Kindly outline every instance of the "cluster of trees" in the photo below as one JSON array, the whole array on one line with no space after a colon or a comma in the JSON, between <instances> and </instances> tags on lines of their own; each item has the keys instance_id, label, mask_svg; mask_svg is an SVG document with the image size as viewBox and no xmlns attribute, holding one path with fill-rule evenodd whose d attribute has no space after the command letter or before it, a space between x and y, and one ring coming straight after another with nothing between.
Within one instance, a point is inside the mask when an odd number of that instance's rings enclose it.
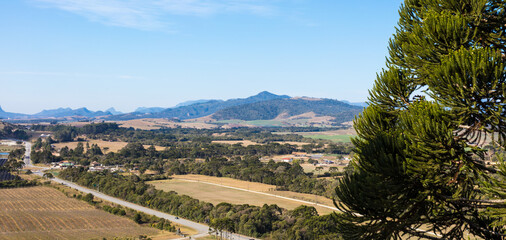
<instances>
[{"instance_id":1,"label":"cluster of trees","mask_svg":"<svg viewBox=\"0 0 506 240\"><path fill-rule=\"evenodd\" d=\"M32 143L32 149L30 154L31 158L32 163L48 163L60 161L63 158L53 155L52 144L54 141L51 137L47 137L44 141L40 138L37 139L33 145Z\"/></svg>"},{"instance_id":2,"label":"cluster of trees","mask_svg":"<svg viewBox=\"0 0 506 240\"><path fill-rule=\"evenodd\" d=\"M21 187L34 186L39 185L39 182L36 180L25 180L16 175L15 178L16 179L5 181L0 181L0 189L3 188L14 188Z\"/></svg>"},{"instance_id":3,"label":"cluster of trees","mask_svg":"<svg viewBox=\"0 0 506 240\"><path fill-rule=\"evenodd\" d=\"M69 168L60 173L60 177L68 180L72 179L79 184L90 187L100 186L100 190L105 193L128 201L175 215L196 221L208 223L219 231L229 231L251 236L269 239L340 239L336 231L336 218L332 215L318 216L314 207L303 207L290 211L282 209L275 205L265 205L261 207L246 205L235 205L224 203L214 206L213 204L197 200L185 195L179 195L174 192L166 192L156 189L151 185L146 184L137 176L123 176L105 171L92 173L83 168Z\"/></svg>"},{"instance_id":4,"label":"cluster of trees","mask_svg":"<svg viewBox=\"0 0 506 240\"><path fill-rule=\"evenodd\" d=\"M329 197L333 196L333 190L338 182L334 179L316 178L310 174L306 174L298 163L273 162L263 163L259 160L259 156L278 154L289 154L296 150L295 146L284 144L273 143L264 145L252 145L245 147L241 145L211 144L195 144L191 147L177 146L169 147L162 151L157 151L153 145L146 149L141 143L129 143L117 153L112 152L102 155L97 146L92 145L85 154L83 144L79 143L75 150L64 148L60 152L60 158L72 160L83 165L87 165L92 161L97 161L107 165L123 165L128 168L138 167L142 174L145 170L154 170L161 174L197 174L221 177L229 177L242 180L276 185L279 190L284 190L321 195ZM343 173L334 172L335 176ZM98 151L91 151L94 147ZM194 159L204 159L203 161Z\"/></svg>"},{"instance_id":5,"label":"cluster of trees","mask_svg":"<svg viewBox=\"0 0 506 240\"><path fill-rule=\"evenodd\" d=\"M209 143L214 140L249 140L260 143L268 143L278 141L325 143L332 143L325 140L308 139L296 134L272 134L277 131L290 132L318 131L322 128L263 128L259 129L251 128L219 129L170 128L155 130L136 130L132 128L121 128L115 123L92 123L82 127L78 127L63 125L34 125L32 129L40 131L52 131L56 141L63 142L77 140L82 135L86 135L87 138L94 139L101 139L109 141L114 141L137 142L147 145L169 146L178 143Z\"/></svg>"},{"instance_id":6,"label":"cluster of trees","mask_svg":"<svg viewBox=\"0 0 506 240\"><path fill-rule=\"evenodd\" d=\"M278 190L285 190L320 195L332 198L334 195L334 189L337 185L337 180L333 179L321 179L310 176L313 174L306 174L301 166L297 163L275 162L271 160L267 163L262 163L257 156L245 156L243 157L235 157L230 160L223 158L211 158L206 161L170 161L165 163L166 173L171 174L196 174L220 177L228 177L248 181L276 185Z\"/></svg>"},{"instance_id":7,"label":"cluster of trees","mask_svg":"<svg viewBox=\"0 0 506 240\"><path fill-rule=\"evenodd\" d=\"M32 126L32 129L38 131L49 131L53 132L53 136L55 137L56 141L63 142L73 141L77 136L81 135L85 135L91 138L107 135L119 130L118 124L114 123L91 123L93 124L88 124L82 127L76 127L64 125L36 125Z\"/></svg>"},{"instance_id":8,"label":"cluster of trees","mask_svg":"<svg viewBox=\"0 0 506 240\"><path fill-rule=\"evenodd\" d=\"M441 239L465 239L467 234L485 239L506 239L506 166L500 158L497 166L486 165L486 140L504 151L506 147L506 24L506 2L502 0L463 1L459 0L406 0L399 11L400 17L396 31L389 44L389 55L386 69L379 74L369 97L370 105L354 123L359 137L353 140L355 147L354 172L345 176L336 190L344 214L339 215L339 229L347 239L399 239L404 238Z\"/></svg>"},{"instance_id":9,"label":"cluster of trees","mask_svg":"<svg viewBox=\"0 0 506 240\"><path fill-rule=\"evenodd\" d=\"M25 130L19 128L14 125L8 123L2 122L0 122L3 128L0 129L0 139L7 138L11 138L21 140L27 140L29 137Z\"/></svg>"},{"instance_id":10,"label":"cluster of trees","mask_svg":"<svg viewBox=\"0 0 506 240\"><path fill-rule=\"evenodd\" d=\"M23 161L25 153L25 148L17 148L17 149L10 151L7 161L1 166L0 165L0 170L4 170L10 172L14 171L18 171L23 168L24 164L24 161Z\"/></svg>"}]
</instances>

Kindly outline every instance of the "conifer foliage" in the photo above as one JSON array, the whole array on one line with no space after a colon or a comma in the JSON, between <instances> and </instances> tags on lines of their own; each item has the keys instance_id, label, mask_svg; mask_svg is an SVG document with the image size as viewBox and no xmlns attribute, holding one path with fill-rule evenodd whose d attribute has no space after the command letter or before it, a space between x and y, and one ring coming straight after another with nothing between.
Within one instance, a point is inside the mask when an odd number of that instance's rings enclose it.
<instances>
[{"instance_id":1,"label":"conifer foliage","mask_svg":"<svg viewBox=\"0 0 506 240\"><path fill-rule=\"evenodd\" d=\"M370 106L354 121L358 136L353 141L356 147L356 153L352 163L355 170L343 178L336 190L337 200L336 205L344 212L339 214L339 228L345 239L397 239L411 237L417 239L464 239L469 235L489 239L506 239L506 169L502 161L497 166L485 164L485 145L494 144L504 151L506 144L506 55L506 0L405 0L399 11L400 18L396 31L389 44L389 55L386 69L378 75L369 98Z\"/></svg>"}]
</instances>

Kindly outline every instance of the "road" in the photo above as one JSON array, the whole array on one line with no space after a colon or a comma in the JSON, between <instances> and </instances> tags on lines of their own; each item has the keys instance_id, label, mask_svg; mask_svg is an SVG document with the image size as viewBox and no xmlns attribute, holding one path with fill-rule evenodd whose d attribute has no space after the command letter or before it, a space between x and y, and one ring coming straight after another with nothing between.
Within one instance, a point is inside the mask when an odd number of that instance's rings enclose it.
<instances>
[{"instance_id":1,"label":"road","mask_svg":"<svg viewBox=\"0 0 506 240\"><path fill-rule=\"evenodd\" d=\"M122 206L126 207L148 214L163 218L175 223L194 229L199 233L191 236L192 239L207 236L209 231L209 226L203 224L180 218L176 218L176 216L148 208L107 195L92 189L86 188L71 182L62 179L56 178L52 178L51 180L58 183L63 184L67 186L78 190L85 193L90 193L99 198ZM25 155L25 166L30 167L34 167L31 163L30 153L31 151L31 145L29 142L25 142L25 147L27 155ZM242 235L229 233L229 240L246 240L255 239L255 238L244 236ZM44 171L50 169L41 167L39 171L34 171L34 174L41 176L43 175Z\"/></svg>"},{"instance_id":2,"label":"road","mask_svg":"<svg viewBox=\"0 0 506 240\"><path fill-rule=\"evenodd\" d=\"M29 143L31 142L25 141L25 155L24 160L25 166L31 166L31 161L30 157L31 151L31 145L33 144Z\"/></svg>"},{"instance_id":3,"label":"road","mask_svg":"<svg viewBox=\"0 0 506 240\"><path fill-rule=\"evenodd\" d=\"M94 190L86 188L68 181L57 178L54 178L50 180L69 186L82 192L93 194L96 197L139 211L162 218L163 218L178 224L195 229L198 233L191 236L193 239L206 236L208 235L209 227L206 225L180 218L176 220L176 216L172 215L148 208L135 204L116 198L110 196ZM30 155L31 151L31 142L25 142L25 166L30 167L36 167L31 164L31 159ZM229 233L229 240L249 240L253 239L258 240L255 238L249 237L233 233ZM205 183L242 190L268 195L272 194L265 193L242 189L213 183L205 182ZM33 172L36 174L42 176L44 171L50 168L39 167L41 170ZM422 229L415 229L418 231L427 233L439 237L440 235L432 232L428 232ZM338 210L334 208L326 205L317 204L318 206L331 208L332 210ZM297 199L288 198L287 199L305 202ZM274 196L282 198L286 198L282 196L273 195ZM308 203L314 204L316 203L307 202Z\"/></svg>"},{"instance_id":4,"label":"road","mask_svg":"<svg viewBox=\"0 0 506 240\"><path fill-rule=\"evenodd\" d=\"M203 224L180 218L177 219L176 216L155 210L145 207L129 202L116 198L110 196L94 190L87 188L81 186L71 182L57 178L53 178L52 181L63 184L70 187L78 190L85 193L90 193L94 195L94 196L113 203L152 215L169 220L169 221L185 226L195 229L198 233L191 238L203 237L208 235L209 226ZM240 235L236 234L231 234L229 239L238 240L248 240L253 238ZM43 174L42 172L38 172L39 176Z\"/></svg>"}]
</instances>

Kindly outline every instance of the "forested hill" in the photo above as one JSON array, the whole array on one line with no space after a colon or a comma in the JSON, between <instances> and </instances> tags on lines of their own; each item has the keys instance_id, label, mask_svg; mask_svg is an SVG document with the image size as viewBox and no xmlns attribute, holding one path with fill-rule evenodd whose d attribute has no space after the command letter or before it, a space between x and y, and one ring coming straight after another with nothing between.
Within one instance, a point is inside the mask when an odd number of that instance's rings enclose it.
<instances>
[{"instance_id":1,"label":"forested hill","mask_svg":"<svg viewBox=\"0 0 506 240\"><path fill-rule=\"evenodd\" d=\"M140 118L177 118L182 120L202 117L210 115L222 109L235 106L252 103L277 99L282 99L289 98L289 96L272 94L272 93L264 91L256 95L246 98L230 99L225 101L221 100L212 100L174 108L169 108L159 112L149 113L140 113L136 112L127 114L111 116L106 119L110 120L128 120Z\"/></svg>"},{"instance_id":2,"label":"forested hill","mask_svg":"<svg viewBox=\"0 0 506 240\"><path fill-rule=\"evenodd\" d=\"M17 113L5 112L0 106L0 119L5 118L5 119L10 118L22 118L28 116L25 114L21 114Z\"/></svg>"},{"instance_id":3,"label":"forested hill","mask_svg":"<svg viewBox=\"0 0 506 240\"><path fill-rule=\"evenodd\" d=\"M101 116L110 115L112 114L110 112L96 111L91 111L86 108L82 107L84 108L73 109L69 108L61 108L49 110L44 110L31 116L33 118L42 118L46 117L59 118L73 116L80 116L90 118Z\"/></svg>"},{"instance_id":4,"label":"forested hill","mask_svg":"<svg viewBox=\"0 0 506 240\"><path fill-rule=\"evenodd\" d=\"M329 99L292 98L288 99L277 99L235 106L220 110L213 115L212 118L218 120L229 120L233 119L244 120L268 120L278 118L286 118L311 112L316 114L318 116L330 116L336 118L332 121L339 123L350 121L354 119L354 117L362 111L363 107L355 106L340 101Z\"/></svg>"}]
</instances>

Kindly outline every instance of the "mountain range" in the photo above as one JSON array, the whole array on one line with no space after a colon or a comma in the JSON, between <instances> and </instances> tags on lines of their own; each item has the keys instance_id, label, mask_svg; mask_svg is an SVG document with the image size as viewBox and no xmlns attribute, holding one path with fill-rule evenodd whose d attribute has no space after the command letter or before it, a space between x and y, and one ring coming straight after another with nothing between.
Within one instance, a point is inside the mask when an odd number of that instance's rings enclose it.
<instances>
[{"instance_id":1,"label":"mountain range","mask_svg":"<svg viewBox=\"0 0 506 240\"><path fill-rule=\"evenodd\" d=\"M326 116L331 117L333 122L339 123L352 120L354 116L361 112L363 107L363 103L353 104L348 102L329 99L323 99L303 97L293 98L286 95L278 95L265 91L250 97L225 100L198 100L183 102L171 108L153 107L139 107L134 112L128 113L122 113L111 107L105 111L92 111L86 108L70 109L72 108L61 108L49 110L44 110L35 114L25 114L5 112L0 107L0 118L9 119L65 119L69 120L76 119L98 119L114 121L128 120L144 118L164 118L184 120L189 119L195 119L205 117L216 121L223 120L268 120L278 118L287 118L303 114L310 113L316 116Z\"/></svg>"},{"instance_id":2,"label":"mountain range","mask_svg":"<svg viewBox=\"0 0 506 240\"><path fill-rule=\"evenodd\" d=\"M194 103L194 104L171 108L160 111L152 112L138 112L106 117L107 120L129 120L141 118L176 118L181 120L198 118L208 116L220 110L230 107L246 104L282 98L290 98L289 96L272 94L272 93L264 91L256 95L246 98L229 99L225 101L221 100L212 100Z\"/></svg>"}]
</instances>

